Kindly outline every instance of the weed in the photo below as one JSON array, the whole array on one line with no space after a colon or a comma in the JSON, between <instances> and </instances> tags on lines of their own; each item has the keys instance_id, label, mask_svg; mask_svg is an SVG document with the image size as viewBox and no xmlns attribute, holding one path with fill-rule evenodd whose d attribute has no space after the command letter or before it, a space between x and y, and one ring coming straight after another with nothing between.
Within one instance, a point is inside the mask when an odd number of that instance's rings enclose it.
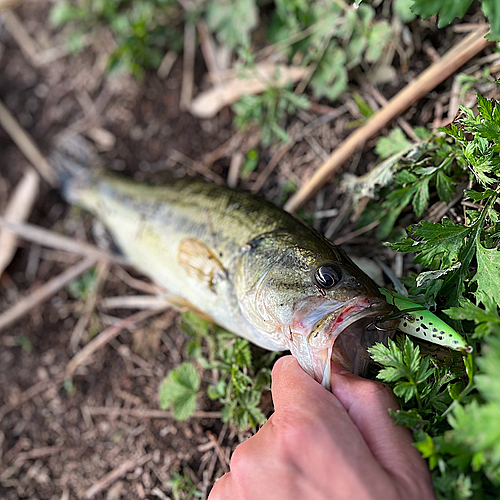
<instances>
[{"instance_id":1,"label":"weed","mask_svg":"<svg viewBox=\"0 0 500 500\"><path fill-rule=\"evenodd\" d=\"M274 142L289 142L289 137L286 131L281 125L287 117L293 114L300 109L306 109L310 106L309 101L305 96L298 96L291 91L291 89L284 87L270 87L259 95L244 95L239 101L234 104L232 108L235 113L234 123L236 127L242 130L246 130L251 126L256 126L261 132L261 138L263 146L267 146Z\"/></svg>"},{"instance_id":2,"label":"weed","mask_svg":"<svg viewBox=\"0 0 500 500\"><path fill-rule=\"evenodd\" d=\"M30 355L33 351L33 345L29 339L29 338L23 335L22 335L16 338L16 343L20 346L24 353Z\"/></svg>"},{"instance_id":3,"label":"weed","mask_svg":"<svg viewBox=\"0 0 500 500\"><path fill-rule=\"evenodd\" d=\"M252 355L252 348L248 341L237 337L218 326L204 320L191 313L184 313L181 327L191 338L187 346L188 355L196 359L201 367L218 371L218 380L208 386L207 393L210 398L218 401L223 405L222 420L237 425L242 429L256 426L265 422L265 417L259 407L263 391L270 388L270 367L277 353L266 353L255 360ZM192 363L184 363L177 369L170 372L160 385L160 404L163 409L173 405L174 418L185 419L195 411L196 397L200 383L196 369Z\"/></svg>"},{"instance_id":4,"label":"weed","mask_svg":"<svg viewBox=\"0 0 500 500\"><path fill-rule=\"evenodd\" d=\"M411 205L416 216L420 219L432 193L445 202L457 193L471 202L463 221L444 219L440 222L422 221L407 228L408 236L388 245L395 250L414 254L414 262L429 270L405 279L412 299L429 307L448 308L443 311L454 327L465 334L475 352L460 360L460 354L452 353L441 363L429 355L425 356L408 338L395 342L390 341L388 347L377 345L370 350L373 359L382 365L378 378L392 385L403 409L392 413L398 423L407 425L413 430L417 447L429 462L438 498L455 499L494 499L500 484L500 425L496 417L500 412L500 250L500 214L497 209L500 192L500 104L478 95L478 114L467 108L461 108L461 114L450 126L431 136L418 147L407 144L399 134L402 154L396 152L397 161L374 174L385 187L371 192L370 196L381 196L379 208L398 212L391 222L391 229L404 209ZM388 144L380 142L378 151L383 157L395 153ZM365 179L357 185L350 178L351 185L366 193ZM463 191L464 179L472 189Z\"/></svg>"},{"instance_id":5,"label":"weed","mask_svg":"<svg viewBox=\"0 0 500 500\"><path fill-rule=\"evenodd\" d=\"M51 12L51 21L54 26L59 27L67 24L71 24L71 35L70 42L75 49L83 46L79 42L84 33L89 31L97 26L105 26L109 27L116 40L117 48L111 55L108 63L109 70L125 70L140 78L144 75L144 70L148 68L157 68L160 64L167 49L180 51L182 47L182 11L175 0L148 0L144 2L121 0L81 0L77 2L63 1L55 4Z\"/></svg>"},{"instance_id":6,"label":"weed","mask_svg":"<svg viewBox=\"0 0 500 500\"><path fill-rule=\"evenodd\" d=\"M191 500L195 498L201 498L202 494L196 487L191 476L190 471L186 466L180 471L174 471L171 476L169 483L172 491L172 496L174 500Z\"/></svg>"},{"instance_id":7,"label":"weed","mask_svg":"<svg viewBox=\"0 0 500 500\"><path fill-rule=\"evenodd\" d=\"M86 300L89 296L94 290L96 286L97 282L97 275L96 270L97 269L93 268L79 278L72 281L68 283L67 288L70 294L74 299L81 300Z\"/></svg>"},{"instance_id":8,"label":"weed","mask_svg":"<svg viewBox=\"0 0 500 500\"><path fill-rule=\"evenodd\" d=\"M196 369L192 363L182 363L178 369L170 371L167 377L163 379L159 389L160 408L166 409L172 406L174 417L178 420L183 420L192 415L195 410L196 404L196 398L200 385L200 378Z\"/></svg>"}]
</instances>

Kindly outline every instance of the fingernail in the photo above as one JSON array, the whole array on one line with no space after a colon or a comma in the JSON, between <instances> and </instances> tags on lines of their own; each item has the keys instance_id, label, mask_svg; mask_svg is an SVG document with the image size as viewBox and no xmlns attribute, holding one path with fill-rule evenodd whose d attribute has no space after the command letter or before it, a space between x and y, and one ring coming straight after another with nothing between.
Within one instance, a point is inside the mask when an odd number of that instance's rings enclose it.
<instances>
[{"instance_id":1,"label":"fingernail","mask_svg":"<svg viewBox=\"0 0 500 500\"><path fill-rule=\"evenodd\" d=\"M350 374L352 372L347 371L343 366L332 361L331 364L331 372L335 374L340 375Z\"/></svg>"}]
</instances>

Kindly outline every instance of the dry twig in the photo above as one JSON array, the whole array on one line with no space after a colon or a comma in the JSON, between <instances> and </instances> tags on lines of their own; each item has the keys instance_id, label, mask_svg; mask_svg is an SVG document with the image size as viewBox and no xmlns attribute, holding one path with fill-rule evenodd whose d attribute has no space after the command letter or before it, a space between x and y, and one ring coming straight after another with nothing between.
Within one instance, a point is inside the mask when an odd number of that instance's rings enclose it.
<instances>
[{"instance_id":1,"label":"dry twig","mask_svg":"<svg viewBox=\"0 0 500 500\"><path fill-rule=\"evenodd\" d=\"M202 499L206 500L208 492L208 487L213 475L216 463L217 458L219 455L217 449L215 449L211 460L208 468L203 474L203 484ZM224 438L228 428L227 422L223 427L219 435L218 439L214 442L214 440L211 440L213 446L216 442L220 446Z\"/></svg>"},{"instance_id":2,"label":"dry twig","mask_svg":"<svg viewBox=\"0 0 500 500\"><path fill-rule=\"evenodd\" d=\"M227 182L228 187L235 189L237 186L239 180L241 168L243 163L244 157L243 153L240 151L236 151L232 156L228 173Z\"/></svg>"},{"instance_id":3,"label":"dry twig","mask_svg":"<svg viewBox=\"0 0 500 500\"><path fill-rule=\"evenodd\" d=\"M107 489L112 484L130 471L145 464L147 462L152 459L154 453L148 453L138 458L125 461L103 477L86 491L84 495L85 499L89 500L102 491Z\"/></svg>"},{"instance_id":4,"label":"dry twig","mask_svg":"<svg viewBox=\"0 0 500 500\"><path fill-rule=\"evenodd\" d=\"M342 245L375 228L380 224L380 220L375 220L369 224L349 233L349 234L340 237L334 240L334 244L338 245Z\"/></svg>"},{"instance_id":5,"label":"dry twig","mask_svg":"<svg viewBox=\"0 0 500 500\"><path fill-rule=\"evenodd\" d=\"M11 36L15 40L25 57L36 65L35 61L39 49L16 14L12 11L6 11L3 16L3 21Z\"/></svg>"},{"instance_id":6,"label":"dry twig","mask_svg":"<svg viewBox=\"0 0 500 500\"><path fill-rule=\"evenodd\" d=\"M120 334L123 329L127 328L131 328L148 318L158 313L161 310L153 310L141 311L121 320L116 324L108 328L103 331L86 345L71 359L66 368L66 374L68 377L72 375L77 368L82 364L96 351L108 343L114 338ZM165 309L170 306L166 303Z\"/></svg>"},{"instance_id":7,"label":"dry twig","mask_svg":"<svg viewBox=\"0 0 500 500\"><path fill-rule=\"evenodd\" d=\"M191 107L194 83L194 67L196 44L196 27L191 23L187 22L184 28L183 73L180 100L179 106L181 110L187 110Z\"/></svg>"},{"instance_id":8,"label":"dry twig","mask_svg":"<svg viewBox=\"0 0 500 500\"><path fill-rule=\"evenodd\" d=\"M200 40L200 44L201 48L207 68L212 79L217 84L221 84L222 80L214 52L214 42L207 25L202 19L197 24L197 28Z\"/></svg>"},{"instance_id":9,"label":"dry twig","mask_svg":"<svg viewBox=\"0 0 500 500\"><path fill-rule=\"evenodd\" d=\"M0 100L0 124L35 168L39 171L40 175L53 187L58 186L58 179L52 168L45 159L32 139L20 125L4 104Z\"/></svg>"},{"instance_id":10,"label":"dry twig","mask_svg":"<svg viewBox=\"0 0 500 500\"><path fill-rule=\"evenodd\" d=\"M165 289L158 285L154 283L149 283L149 282L134 278L129 274L121 267L117 266L114 270L115 274L125 283L130 287L143 292L154 295L165 293Z\"/></svg>"},{"instance_id":11,"label":"dry twig","mask_svg":"<svg viewBox=\"0 0 500 500\"><path fill-rule=\"evenodd\" d=\"M212 442L213 444L224 472L226 472L225 473L229 471L229 465L226 460L224 454L224 452L218 439L209 431L207 431L207 435Z\"/></svg>"},{"instance_id":12,"label":"dry twig","mask_svg":"<svg viewBox=\"0 0 500 500\"><path fill-rule=\"evenodd\" d=\"M96 264L96 257L88 257L43 285L24 298L19 301L6 311L0 314L0 331L6 327L12 324L26 314L33 308L49 298L71 281L75 279Z\"/></svg>"},{"instance_id":13,"label":"dry twig","mask_svg":"<svg viewBox=\"0 0 500 500\"><path fill-rule=\"evenodd\" d=\"M53 248L85 256L91 256L95 258L107 260L124 265L128 265L128 261L122 257L113 254L88 243L76 240L49 230L31 224L12 221L0 216L0 227L8 230L14 233L23 239L36 243L42 246Z\"/></svg>"},{"instance_id":14,"label":"dry twig","mask_svg":"<svg viewBox=\"0 0 500 500\"><path fill-rule=\"evenodd\" d=\"M331 154L329 158L314 174L288 201L283 208L290 212L294 212L313 196L336 172L345 161L360 147L383 127L435 87L470 59L492 43L484 38L485 30L479 30L469 35L449 51L438 61L434 63L417 78L403 89L383 108L370 119L366 124L355 131Z\"/></svg>"},{"instance_id":15,"label":"dry twig","mask_svg":"<svg viewBox=\"0 0 500 500\"><path fill-rule=\"evenodd\" d=\"M0 12L4 10L5 9L12 9L22 2L24 0L0 0Z\"/></svg>"},{"instance_id":16,"label":"dry twig","mask_svg":"<svg viewBox=\"0 0 500 500\"><path fill-rule=\"evenodd\" d=\"M59 384L63 382L64 378L60 373L56 375L51 377L40 381L27 389L18 396L15 402L10 402L3 405L0 409L0 422L5 415L14 409L25 403L37 395L45 391L51 387L57 386Z\"/></svg>"},{"instance_id":17,"label":"dry twig","mask_svg":"<svg viewBox=\"0 0 500 500\"><path fill-rule=\"evenodd\" d=\"M168 51L165 55L157 71L157 74L160 79L166 79L170 73L171 70L178 57L177 53L173 51Z\"/></svg>"},{"instance_id":18,"label":"dry twig","mask_svg":"<svg viewBox=\"0 0 500 500\"><path fill-rule=\"evenodd\" d=\"M108 310L111 309L130 309L153 310L164 310L167 303L168 296L163 297L155 295L154 296L148 295L133 295L126 296L106 297L101 300L99 305L100 309Z\"/></svg>"},{"instance_id":19,"label":"dry twig","mask_svg":"<svg viewBox=\"0 0 500 500\"><path fill-rule=\"evenodd\" d=\"M155 409L146 409L136 408L132 409L128 408L114 407L89 407L87 406L83 408L91 416L105 416L112 418L123 416L132 417L142 419L173 419L173 413L170 411ZM220 419L222 415L221 412L215 411L195 411L189 418L197 418Z\"/></svg>"},{"instance_id":20,"label":"dry twig","mask_svg":"<svg viewBox=\"0 0 500 500\"><path fill-rule=\"evenodd\" d=\"M246 71L241 75L236 75L233 79L227 80L198 95L193 101L189 111L195 116L201 118L213 118L223 108L234 103L244 94L260 94L272 85L281 86L289 82L295 82L311 72L310 68L279 65L266 62L255 65L251 70Z\"/></svg>"},{"instance_id":21,"label":"dry twig","mask_svg":"<svg viewBox=\"0 0 500 500\"><path fill-rule=\"evenodd\" d=\"M38 193L39 183L39 175L30 168L24 174L23 178L16 187L9 201L4 214L6 219L22 222L28 218L30 214ZM16 235L4 229L0 234L0 276L10 263L16 251L18 239Z\"/></svg>"},{"instance_id":22,"label":"dry twig","mask_svg":"<svg viewBox=\"0 0 500 500\"><path fill-rule=\"evenodd\" d=\"M234 135L220 146L203 157L202 162L205 167L209 167L214 163L221 158L229 155L237 149L241 143L244 138L244 134L241 132L236 132Z\"/></svg>"},{"instance_id":23,"label":"dry twig","mask_svg":"<svg viewBox=\"0 0 500 500\"><path fill-rule=\"evenodd\" d=\"M403 131L415 142L419 142L420 140L409 123L403 118L399 117L397 121ZM387 106L388 102L386 98L374 87L370 85L367 85L368 90L380 106Z\"/></svg>"}]
</instances>

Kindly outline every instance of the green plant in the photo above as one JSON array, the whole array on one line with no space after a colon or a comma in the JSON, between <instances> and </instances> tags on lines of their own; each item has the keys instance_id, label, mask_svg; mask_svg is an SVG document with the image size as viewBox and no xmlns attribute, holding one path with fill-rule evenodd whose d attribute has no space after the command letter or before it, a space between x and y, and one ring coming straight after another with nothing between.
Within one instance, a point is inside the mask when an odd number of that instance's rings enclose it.
<instances>
[{"instance_id":1,"label":"green plant","mask_svg":"<svg viewBox=\"0 0 500 500\"><path fill-rule=\"evenodd\" d=\"M160 64L167 49L180 51L182 46L182 28L183 16L182 11L175 0L148 0L143 2L124 0L81 0L77 3L64 0L55 4L51 12L51 21L54 26L59 27L71 23L71 39L73 43L86 32L97 26L109 26L118 46L111 55L108 64L110 70L125 69L137 77L142 77L146 68L157 68Z\"/></svg>"},{"instance_id":2,"label":"green plant","mask_svg":"<svg viewBox=\"0 0 500 500\"><path fill-rule=\"evenodd\" d=\"M21 335L16 338L16 343L20 346L24 353L28 354L28 355L32 353L33 351L33 345L29 339L29 338L23 335Z\"/></svg>"},{"instance_id":3,"label":"green plant","mask_svg":"<svg viewBox=\"0 0 500 500\"><path fill-rule=\"evenodd\" d=\"M108 65L111 70L124 69L141 78L147 68L158 68L167 50L181 51L183 39L183 23L188 22L195 23L203 17L219 43L234 51L239 51L244 68L251 68L255 58L252 45L252 32L257 26L264 45L274 44L274 51L288 58L291 64L309 68L311 73L301 81L298 95L292 92L289 86L277 87L270 80L268 89L261 95L244 96L234 107L236 125L243 130L254 124L262 129L262 141L265 146L275 142L287 142L289 138L283 126L287 118L297 111L309 107L308 98L302 95L308 85L316 98L326 97L332 101L346 90L350 71L362 64L367 68L380 59L385 45L391 37L390 24L384 20L376 20L374 7L364 4L360 6L326 0L307 2L300 0L274 0L266 9L266 15L260 15L257 0L216 1L212 0L201 3L191 10L184 10L176 0L80 0L76 2L62 0L54 5L51 12L52 25L59 27L70 24L68 41L75 50L83 47L82 34L101 26L108 26L115 39L117 47L110 56Z\"/></svg>"},{"instance_id":4,"label":"green plant","mask_svg":"<svg viewBox=\"0 0 500 500\"><path fill-rule=\"evenodd\" d=\"M270 367L277 353L267 353L254 360L252 350L248 341L238 338L220 327L204 320L192 313L184 313L181 324L181 329L191 337L187 347L188 356L195 358L203 369L217 370L219 380L208 386L207 393L210 398L218 401L223 405L222 420L237 425L242 429L256 426L265 422L265 417L259 407L263 391L270 388ZM195 367L192 363L183 363L179 368L171 371L161 384L159 394L161 407L166 408L172 405L175 418L182 419L188 418L194 411L200 383Z\"/></svg>"},{"instance_id":5,"label":"green plant","mask_svg":"<svg viewBox=\"0 0 500 500\"><path fill-rule=\"evenodd\" d=\"M86 300L89 296L94 291L97 284L97 273L95 268L92 268L91 270L84 274L79 278L72 281L68 283L67 288L69 292L72 297L78 300Z\"/></svg>"},{"instance_id":6,"label":"green plant","mask_svg":"<svg viewBox=\"0 0 500 500\"><path fill-rule=\"evenodd\" d=\"M370 64L378 61L382 54L385 45L391 37L391 29L386 20L375 20L375 10L369 5L349 5L345 3L325 0L314 2L307 2L300 0L275 0L276 9L269 27L269 39L274 43L291 59L300 61L300 65L309 67L313 70L310 80L310 87L315 97L319 98L324 96L334 101L347 88L348 72L362 62Z\"/></svg>"},{"instance_id":7,"label":"green plant","mask_svg":"<svg viewBox=\"0 0 500 500\"><path fill-rule=\"evenodd\" d=\"M413 254L414 262L426 270L404 280L412 299L429 307L443 309L444 318L467 337L468 343L474 346L474 353L463 358L456 352L446 353L441 361L406 338L373 347L370 351L374 360L382 366L378 378L392 385L401 403L401 410L392 413L397 423L406 425L413 430L417 447L429 462L438 499L494 499L500 484L500 450L498 446L500 431L497 416L500 409L500 315L500 215L498 208L500 189L500 104L478 95L478 113L463 107L457 120L439 134L431 136L418 147L400 141L403 152L395 154L397 160L374 174L385 187L370 194L383 196L379 208L388 203L403 210L412 205L414 215L420 218L423 211L414 199L424 182L427 193L423 199L435 196L446 199L457 192L470 201L463 220L444 219L440 222L422 221L407 228L408 236L388 245L395 250ZM439 193L439 171L446 175L447 194ZM468 182L471 189L459 191L464 180ZM360 190L367 189L362 182L354 185ZM379 153L386 148L382 142ZM413 189L412 197L405 194Z\"/></svg>"},{"instance_id":8,"label":"green plant","mask_svg":"<svg viewBox=\"0 0 500 500\"><path fill-rule=\"evenodd\" d=\"M438 27L444 27L450 24L456 17L463 18L472 4L474 0L415 0L410 8L416 14L420 16L424 19L434 15L438 15ZM500 6L496 0L480 0L481 6L484 13L490 24L492 38L497 39L500 37Z\"/></svg>"},{"instance_id":9,"label":"green plant","mask_svg":"<svg viewBox=\"0 0 500 500\"><path fill-rule=\"evenodd\" d=\"M259 95L244 95L239 101L234 104L232 108L235 113L234 123L236 127L245 130L252 126L256 126L260 131L263 146L269 146L273 141L282 142L289 142L289 137L285 129L280 124L290 115L301 109L307 109L309 106L309 100L304 96L299 96L295 94L288 88L270 87Z\"/></svg>"},{"instance_id":10,"label":"green plant","mask_svg":"<svg viewBox=\"0 0 500 500\"><path fill-rule=\"evenodd\" d=\"M201 498L202 494L196 487L191 476L190 472L192 473L189 468L185 467L180 471L174 471L171 476L169 482L174 500L191 500L194 498Z\"/></svg>"},{"instance_id":11,"label":"green plant","mask_svg":"<svg viewBox=\"0 0 500 500\"><path fill-rule=\"evenodd\" d=\"M251 31L257 26L258 20L258 10L256 0L223 0L207 2L205 17L209 28L217 37L218 41L232 49L249 46Z\"/></svg>"},{"instance_id":12,"label":"green plant","mask_svg":"<svg viewBox=\"0 0 500 500\"><path fill-rule=\"evenodd\" d=\"M394 9L403 22L408 22L414 19L415 15L419 16L426 19L432 16L438 16L438 27L442 28L452 23L455 18L463 18L466 14L473 3L473 0L394 0ZM500 40L500 7L497 0L479 0L484 14L490 24L491 32L489 36L492 40ZM359 5L363 0L356 0Z\"/></svg>"},{"instance_id":13,"label":"green plant","mask_svg":"<svg viewBox=\"0 0 500 500\"><path fill-rule=\"evenodd\" d=\"M200 386L200 378L194 364L185 362L181 364L177 369L171 370L161 383L159 389L159 396L160 408L165 409L172 407L173 415L177 420L184 420L194 413L196 406L196 399Z\"/></svg>"},{"instance_id":14,"label":"green plant","mask_svg":"<svg viewBox=\"0 0 500 500\"><path fill-rule=\"evenodd\" d=\"M466 211L464 223L456 223L446 220L441 223L423 222L417 225L408 227L410 237L389 246L399 251L417 253L415 261L434 270L443 271L442 279L424 283L424 289L432 285L434 297L439 292L448 298L443 305L449 307L458 306L466 291L466 284L471 290L478 304L484 302L486 297L492 297L500 306L500 297L496 299L500 284L500 253L497 249L500 232L500 215L495 208L500 192L499 171L500 173L500 146L497 141L500 136L500 105L487 100L478 95L478 115L474 116L472 109L462 108L462 115L448 128L441 129L454 140L455 160L468 176L475 189L464 191L464 197L471 200L476 204L473 209ZM476 273L471 272L470 266L475 260ZM449 190L456 188L456 181ZM454 182L447 177L448 184Z\"/></svg>"},{"instance_id":15,"label":"green plant","mask_svg":"<svg viewBox=\"0 0 500 500\"><path fill-rule=\"evenodd\" d=\"M257 24L258 18L258 10L255 0L217 1L202 2L191 10L184 10L176 0L80 0L76 2L62 0L53 6L50 17L53 27L71 26L68 43L76 51L83 48L82 38L84 34L98 27L109 27L118 47L110 55L108 66L110 70L125 70L139 78L143 77L146 69L158 68L167 50L181 52L183 41L183 23L188 22L196 23L203 16L211 32L215 34L219 42L232 49L249 46L250 34Z\"/></svg>"},{"instance_id":16,"label":"green plant","mask_svg":"<svg viewBox=\"0 0 500 500\"><path fill-rule=\"evenodd\" d=\"M406 139L400 129L394 129L387 138L380 138L375 151L383 161L368 174L361 177L347 175L344 180L344 188L350 192L356 206L364 198L381 200L371 205L361 220L362 224L375 218L380 220L376 235L381 239L388 237L401 214L408 213L407 208L411 205L414 213L419 219L428 207L431 195L448 204L457 193L460 185L467 182L476 182L486 190L478 192L471 190L464 194L474 202L484 202L494 194L492 186L499 171L498 147L495 142L498 131L500 112L497 107L479 95L479 115L475 117L471 109L461 108L461 113L453 123L433 134L422 128L416 128L415 133L422 140L414 145ZM451 236L454 231L469 231L464 229L453 228L449 221L436 227L436 238L441 233ZM431 225L426 222L420 227L414 227L416 237L430 237ZM411 251L414 242L407 240L407 251ZM479 217L477 212L469 211L468 216ZM486 214L496 217L495 212L488 209ZM397 249L404 250L400 244ZM495 196L490 204L495 202ZM471 133L474 139L470 140Z\"/></svg>"}]
</instances>

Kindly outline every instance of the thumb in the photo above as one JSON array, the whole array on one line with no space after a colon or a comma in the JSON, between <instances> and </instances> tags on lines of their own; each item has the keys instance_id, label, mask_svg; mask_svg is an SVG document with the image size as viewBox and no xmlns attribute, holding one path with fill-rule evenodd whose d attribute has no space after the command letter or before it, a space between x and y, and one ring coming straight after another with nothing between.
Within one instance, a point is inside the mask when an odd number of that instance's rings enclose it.
<instances>
[{"instance_id":1,"label":"thumb","mask_svg":"<svg viewBox=\"0 0 500 500\"><path fill-rule=\"evenodd\" d=\"M394 420L389 414L388 409L397 410L398 404L390 388L384 384L364 379L355 375L341 372L335 364L332 368L331 390L347 411L352 420L361 433L373 454L382 466L393 476L402 476L407 478L412 476L422 474L421 477L427 477L430 487L430 477L427 466L417 449L413 445L413 440L410 432L405 426L396 426Z\"/></svg>"}]
</instances>

